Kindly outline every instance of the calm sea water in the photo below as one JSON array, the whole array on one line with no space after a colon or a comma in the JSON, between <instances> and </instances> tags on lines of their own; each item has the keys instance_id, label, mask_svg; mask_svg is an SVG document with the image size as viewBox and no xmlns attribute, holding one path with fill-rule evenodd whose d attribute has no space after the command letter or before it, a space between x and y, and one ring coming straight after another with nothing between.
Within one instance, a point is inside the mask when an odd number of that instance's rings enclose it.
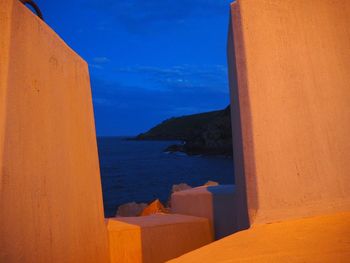
<instances>
[{"instance_id":1,"label":"calm sea water","mask_svg":"<svg viewBox=\"0 0 350 263\"><path fill-rule=\"evenodd\" d=\"M108 217L114 216L119 205L133 201L138 202L149 202L158 198L163 202L167 201L173 184L186 183L192 186L200 186L210 180L218 182L221 184L233 184L234 180L233 173L233 163L231 158L221 157L212 157L190 156L183 154L172 154L162 152L166 147L177 142L167 141L129 141L119 137L98 137L98 143L102 184L105 216Z\"/></svg>"}]
</instances>

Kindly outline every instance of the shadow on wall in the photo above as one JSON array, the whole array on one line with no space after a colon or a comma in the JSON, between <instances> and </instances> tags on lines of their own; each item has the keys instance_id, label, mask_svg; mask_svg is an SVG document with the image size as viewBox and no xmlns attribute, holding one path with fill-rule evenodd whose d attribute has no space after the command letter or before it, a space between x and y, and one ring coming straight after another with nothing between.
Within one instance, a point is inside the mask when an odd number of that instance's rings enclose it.
<instances>
[{"instance_id":1,"label":"shadow on wall","mask_svg":"<svg viewBox=\"0 0 350 263\"><path fill-rule=\"evenodd\" d=\"M247 75L245 63L244 50L244 43L234 41L236 37L242 39L240 30L233 32L232 21L240 25L240 18L231 14L230 17L228 37L227 48L227 57L228 61L231 110L232 140L233 148L234 170L236 189L236 196L234 205L236 213L236 220L237 231L247 229L250 227L251 222L249 222L250 213L255 213L258 206L257 195L250 195L249 201L247 198L248 193L256 193L256 189L247 189L246 179L252 180L251 187L254 188L255 184L255 165L254 158L246 158L254 154L254 147L252 139L251 126L252 126L251 115L249 108L249 98L247 94L239 94L238 87L238 83L243 86L239 91L247 92ZM243 137L245 137L245 141L249 141L249 144L243 145ZM237 72L237 64L240 68L239 80ZM246 111L242 112L241 106L244 103ZM248 212L248 202L253 209ZM237 58L235 50L241 55ZM241 102L239 98L245 98ZM239 25L237 28L241 28Z\"/></svg>"},{"instance_id":2,"label":"shadow on wall","mask_svg":"<svg viewBox=\"0 0 350 263\"><path fill-rule=\"evenodd\" d=\"M213 186L207 187L207 191L211 192L213 210L212 211L213 224L215 235L216 240L220 239L238 231L237 221L236 194L234 185L220 185L218 186Z\"/></svg>"},{"instance_id":3,"label":"shadow on wall","mask_svg":"<svg viewBox=\"0 0 350 263\"><path fill-rule=\"evenodd\" d=\"M188 215L205 218L207 218L210 222L213 235L216 240L222 238L240 230L240 229L237 223L239 214L237 212L237 196L236 187L233 185L218 185L216 186L207 186L194 188L174 193L171 198L172 213Z\"/></svg>"}]
</instances>

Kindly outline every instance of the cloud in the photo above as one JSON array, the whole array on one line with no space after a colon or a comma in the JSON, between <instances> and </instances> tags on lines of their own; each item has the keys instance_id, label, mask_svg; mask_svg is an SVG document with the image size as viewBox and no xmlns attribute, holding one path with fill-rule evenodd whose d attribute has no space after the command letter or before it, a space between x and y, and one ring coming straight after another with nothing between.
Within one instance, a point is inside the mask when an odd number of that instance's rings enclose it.
<instances>
[{"instance_id":1,"label":"cloud","mask_svg":"<svg viewBox=\"0 0 350 263\"><path fill-rule=\"evenodd\" d=\"M93 58L93 62L94 62L98 64L104 64L110 62L110 59L106 57L95 57Z\"/></svg>"},{"instance_id":2,"label":"cloud","mask_svg":"<svg viewBox=\"0 0 350 263\"><path fill-rule=\"evenodd\" d=\"M115 22L119 23L132 32L140 32L149 30L159 25L182 24L191 16L202 17L210 17L218 15L227 15L229 8L229 4L233 0L113 0L89 0L84 2L83 6L95 12L101 12L107 18L113 18Z\"/></svg>"},{"instance_id":3,"label":"cloud","mask_svg":"<svg viewBox=\"0 0 350 263\"><path fill-rule=\"evenodd\" d=\"M154 83L153 89L165 90L170 90L182 93L195 92L216 92L228 94L228 90L227 69L225 65L201 65L203 66L189 65L185 64L166 68L150 66L138 66L122 68L117 68L115 72L146 76L147 80Z\"/></svg>"},{"instance_id":4,"label":"cloud","mask_svg":"<svg viewBox=\"0 0 350 263\"><path fill-rule=\"evenodd\" d=\"M103 65L108 63L109 61L110 63L110 59L106 57L95 57L92 59L93 63L89 63L90 70L91 69L95 69L99 70L99 71L104 69L104 66Z\"/></svg>"},{"instance_id":5,"label":"cloud","mask_svg":"<svg viewBox=\"0 0 350 263\"><path fill-rule=\"evenodd\" d=\"M99 69L100 70L104 68L100 65L96 64L89 64L89 67L93 69Z\"/></svg>"},{"instance_id":6,"label":"cloud","mask_svg":"<svg viewBox=\"0 0 350 263\"><path fill-rule=\"evenodd\" d=\"M168 83L169 86L165 88L159 85L159 90L151 88L156 84L128 83L122 83L118 77L112 79L94 74L91 77L91 82L95 114L97 122L98 131L101 132L106 126L113 127L119 131L129 127L134 127L139 132L144 131L165 119L173 117L221 109L229 104L229 96L211 85L197 87L193 83L190 89L186 90L182 88L178 92L178 87L174 88L172 82ZM158 74L170 74L174 71L185 71L186 66L179 66L168 69L153 67L127 68L134 72L147 71L149 75L151 71ZM104 123L103 127L100 123ZM197 70L201 72L204 70Z\"/></svg>"}]
</instances>

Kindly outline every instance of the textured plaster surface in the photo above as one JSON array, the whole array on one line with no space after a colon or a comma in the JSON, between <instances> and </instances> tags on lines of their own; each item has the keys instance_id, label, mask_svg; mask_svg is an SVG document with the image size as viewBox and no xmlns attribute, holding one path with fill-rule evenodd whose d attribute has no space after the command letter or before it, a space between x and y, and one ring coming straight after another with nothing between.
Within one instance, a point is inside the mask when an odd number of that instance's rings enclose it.
<instances>
[{"instance_id":1,"label":"textured plaster surface","mask_svg":"<svg viewBox=\"0 0 350 263\"><path fill-rule=\"evenodd\" d=\"M171 196L171 212L176 213L207 218L210 222L215 239L218 239L233 233L237 230L236 222L235 224L236 217L235 213L237 209L233 205L236 200L235 187L232 185L217 185L219 186L198 187L187 190L175 192Z\"/></svg>"},{"instance_id":2,"label":"textured plaster surface","mask_svg":"<svg viewBox=\"0 0 350 263\"><path fill-rule=\"evenodd\" d=\"M259 0L239 0L232 5L232 18L228 43L228 51L231 92L232 118L234 134L234 150L239 213L242 226L246 227L250 224L273 222L291 218L297 218L350 210L350 142L349 138L350 126L350 1L346 0L333 1L329 0L312 1L298 0Z\"/></svg>"},{"instance_id":3,"label":"textured plaster surface","mask_svg":"<svg viewBox=\"0 0 350 263\"><path fill-rule=\"evenodd\" d=\"M147 216L138 217L112 218L108 219L107 226L109 236L111 259L111 263L161 263L208 244L213 241L208 219L204 218L174 214L159 214Z\"/></svg>"},{"instance_id":4,"label":"textured plaster surface","mask_svg":"<svg viewBox=\"0 0 350 263\"><path fill-rule=\"evenodd\" d=\"M220 263L249 262L253 263L257 262L261 263L282 262L314 262L331 263L335 262L344 263L349 262L350 254L350 213L341 213L328 216L322 216L288 221L277 223L261 225L239 232L175 259L168 261L172 263Z\"/></svg>"},{"instance_id":5,"label":"textured plaster surface","mask_svg":"<svg viewBox=\"0 0 350 263\"><path fill-rule=\"evenodd\" d=\"M102 263L109 262L107 233L104 225L101 188L90 86L87 64L64 43L48 26L17 0L0 0L0 262L13 263L71 263L83 262Z\"/></svg>"}]
</instances>

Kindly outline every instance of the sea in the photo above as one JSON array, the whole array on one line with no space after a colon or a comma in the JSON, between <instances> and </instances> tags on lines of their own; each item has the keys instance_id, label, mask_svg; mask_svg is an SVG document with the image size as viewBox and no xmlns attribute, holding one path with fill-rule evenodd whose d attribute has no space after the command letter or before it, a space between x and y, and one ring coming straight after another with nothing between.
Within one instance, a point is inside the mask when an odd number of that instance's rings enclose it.
<instances>
[{"instance_id":1,"label":"sea","mask_svg":"<svg viewBox=\"0 0 350 263\"><path fill-rule=\"evenodd\" d=\"M204 185L207 181L213 181L223 184L234 184L233 165L232 157L218 156L189 156L183 153L168 153L163 151L169 146L180 142L174 141L145 141L129 140L125 137L98 137L98 146L102 185L105 217L111 217L115 216L118 206L130 202L141 202L148 203L156 199L160 199L164 203L168 202L172 187L175 184L186 183L193 187Z\"/></svg>"}]
</instances>

